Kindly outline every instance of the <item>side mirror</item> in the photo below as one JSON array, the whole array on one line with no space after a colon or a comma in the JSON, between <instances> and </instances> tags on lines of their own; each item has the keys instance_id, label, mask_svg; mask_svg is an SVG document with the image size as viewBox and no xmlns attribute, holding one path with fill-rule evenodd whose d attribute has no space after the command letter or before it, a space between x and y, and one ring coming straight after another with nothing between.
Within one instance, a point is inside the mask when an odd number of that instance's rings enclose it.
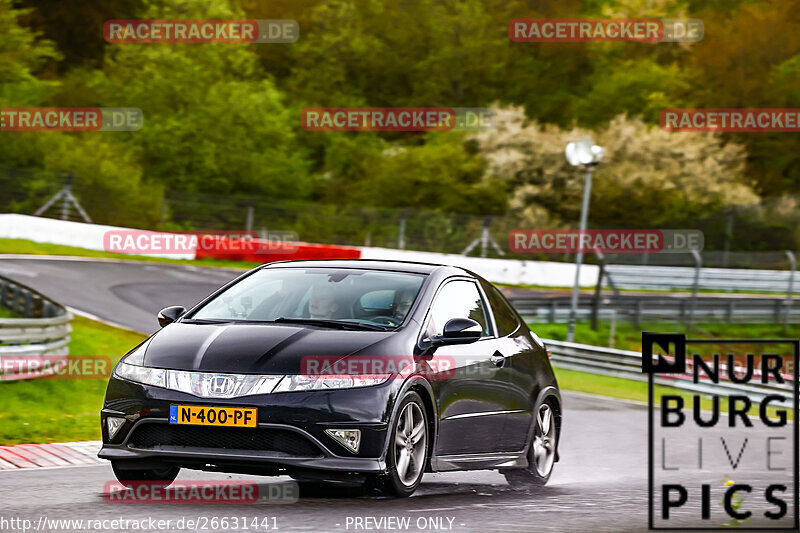
<instances>
[{"instance_id":1,"label":"side mirror","mask_svg":"<svg viewBox=\"0 0 800 533\"><path fill-rule=\"evenodd\" d=\"M448 321L444 326L442 335L435 335L429 339L433 346L437 346L461 344L468 344L479 340L483 332L482 326L477 322L471 319L461 318L455 318Z\"/></svg>"},{"instance_id":2,"label":"side mirror","mask_svg":"<svg viewBox=\"0 0 800 533\"><path fill-rule=\"evenodd\" d=\"M161 327L164 327L174 322L188 311L184 306L171 306L163 309L157 314L158 321Z\"/></svg>"}]
</instances>

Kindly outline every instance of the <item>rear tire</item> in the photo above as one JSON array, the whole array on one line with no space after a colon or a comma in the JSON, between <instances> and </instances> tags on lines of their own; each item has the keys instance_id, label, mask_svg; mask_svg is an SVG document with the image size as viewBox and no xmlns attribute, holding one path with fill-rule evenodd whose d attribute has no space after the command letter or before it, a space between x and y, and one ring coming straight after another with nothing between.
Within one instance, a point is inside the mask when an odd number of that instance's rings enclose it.
<instances>
[{"instance_id":1,"label":"rear tire","mask_svg":"<svg viewBox=\"0 0 800 533\"><path fill-rule=\"evenodd\" d=\"M388 434L389 442L387 457L388 474L382 475L372 475L367 482L367 488L398 497L408 497L417 489L422 479L428 458L429 430L427 415L422 399L416 392L410 391L401 400L397 411L398 415L390 426Z\"/></svg>"},{"instance_id":2,"label":"rear tire","mask_svg":"<svg viewBox=\"0 0 800 533\"><path fill-rule=\"evenodd\" d=\"M508 483L514 487L533 489L542 488L547 484L552 473L556 457L558 433L555 410L549 403L543 403L537 410L537 415L535 420L533 437L529 447L527 468L503 470L503 473Z\"/></svg>"},{"instance_id":3,"label":"rear tire","mask_svg":"<svg viewBox=\"0 0 800 533\"><path fill-rule=\"evenodd\" d=\"M147 469L126 469L120 468L116 461L112 461L112 468L118 481L127 487L134 487L142 482L150 482L158 485L169 486L176 478L180 471L180 467L174 466L164 466L163 468Z\"/></svg>"}]
</instances>

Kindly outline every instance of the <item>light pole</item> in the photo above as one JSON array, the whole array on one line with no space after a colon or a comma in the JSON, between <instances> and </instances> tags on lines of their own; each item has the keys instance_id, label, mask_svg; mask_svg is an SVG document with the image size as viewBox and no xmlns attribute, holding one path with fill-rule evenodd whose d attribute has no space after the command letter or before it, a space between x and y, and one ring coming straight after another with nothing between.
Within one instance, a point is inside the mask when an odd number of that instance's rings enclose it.
<instances>
[{"instance_id":1,"label":"light pole","mask_svg":"<svg viewBox=\"0 0 800 533\"><path fill-rule=\"evenodd\" d=\"M602 159L604 154L604 149L596 145L589 139L575 142L571 142L566 146L565 154L569 163L574 166L585 165L587 172L581 211L578 242L578 249L576 253L576 259L575 278L572 292L568 327L567 342L574 342L576 315L579 292L579 282L580 270L583 259L582 236L586 229L591 193L592 177L594 169Z\"/></svg>"}]
</instances>

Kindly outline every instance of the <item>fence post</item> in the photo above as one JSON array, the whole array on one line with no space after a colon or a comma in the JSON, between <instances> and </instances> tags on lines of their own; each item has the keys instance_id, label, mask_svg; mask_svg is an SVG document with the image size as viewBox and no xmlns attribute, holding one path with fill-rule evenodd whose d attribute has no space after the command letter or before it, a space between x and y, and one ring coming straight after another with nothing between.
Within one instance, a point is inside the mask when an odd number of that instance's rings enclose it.
<instances>
[{"instance_id":1,"label":"fence post","mask_svg":"<svg viewBox=\"0 0 800 533\"><path fill-rule=\"evenodd\" d=\"M640 323L642 311L642 300L636 300L634 307L635 310L633 322L634 323L634 327L638 329Z\"/></svg>"},{"instance_id":2,"label":"fence post","mask_svg":"<svg viewBox=\"0 0 800 533\"><path fill-rule=\"evenodd\" d=\"M785 313L784 318L783 334L787 333L790 317L792 304L794 279L796 267L796 259L794 253L788 250L785 252L790 262L790 274L789 279Z\"/></svg>"},{"instance_id":3,"label":"fence post","mask_svg":"<svg viewBox=\"0 0 800 533\"><path fill-rule=\"evenodd\" d=\"M251 234L253 227L254 210L255 200L251 200L247 207L246 213L246 217L245 230L247 235Z\"/></svg>"},{"instance_id":4,"label":"fence post","mask_svg":"<svg viewBox=\"0 0 800 533\"><path fill-rule=\"evenodd\" d=\"M61 220L68 220L69 210L69 198L68 194L71 190L74 176L73 174L68 174L66 180L64 187L65 194L62 195L62 200L60 212L60 216Z\"/></svg>"},{"instance_id":5,"label":"fence post","mask_svg":"<svg viewBox=\"0 0 800 533\"><path fill-rule=\"evenodd\" d=\"M603 279L605 272L605 266L604 255L599 250L595 250L596 255L599 267L598 279L595 287L594 298L592 304L591 327L592 331L597 331L598 327L598 319L601 295Z\"/></svg>"},{"instance_id":6,"label":"fence post","mask_svg":"<svg viewBox=\"0 0 800 533\"><path fill-rule=\"evenodd\" d=\"M723 247L722 262L722 266L727 267L730 240L733 235L733 230L735 214L735 207L730 209L728 214Z\"/></svg>"},{"instance_id":7,"label":"fence post","mask_svg":"<svg viewBox=\"0 0 800 533\"><path fill-rule=\"evenodd\" d=\"M159 228L161 228L165 225L167 212L167 204L166 191L162 198L161 210L160 215Z\"/></svg>"},{"instance_id":8,"label":"fence post","mask_svg":"<svg viewBox=\"0 0 800 533\"><path fill-rule=\"evenodd\" d=\"M612 308L611 313L611 317L609 335L609 347L614 349L615 345L616 323L616 308Z\"/></svg>"},{"instance_id":9,"label":"fence post","mask_svg":"<svg viewBox=\"0 0 800 533\"><path fill-rule=\"evenodd\" d=\"M402 211L398 231L398 249L405 249L406 224L407 218L409 211L408 207Z\"/></svg>"},{"instance_id":10,"label":"fence post","mask_svg":"<svg viewBox=\"0 0 800 533\"><path fill-rule=\"evenodd\" d=\"M556 299L552 299L551 302L550 317L550 321L551 323L555 323L556 319L557 301Z\"/></svg>"},{"instance_id":11,"label":"fence post","mask_svg":"<svg viewBox=\"0 0 800 533\"><path fill-rule=\"evenodd\" d=\"M693 249L692 248L691 253L695 261L695 275L692 290L688 320L686 324L686 332L689 333L693 324L694 314L700 275L702 264L702 259L697 250Z\"/></svg>"}]
</instances>

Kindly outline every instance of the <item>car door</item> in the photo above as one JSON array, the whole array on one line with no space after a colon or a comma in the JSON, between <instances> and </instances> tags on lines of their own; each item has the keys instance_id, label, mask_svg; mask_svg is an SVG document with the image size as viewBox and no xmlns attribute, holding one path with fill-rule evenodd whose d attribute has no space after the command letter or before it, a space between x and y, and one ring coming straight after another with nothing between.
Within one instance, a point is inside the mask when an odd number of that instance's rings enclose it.
<instances>
[{"instance_id":1,"label":"car door","mask_svg":"<svg viewBox=\"0 0 800 533\"><path fill-rule=\"evenodd\" d=\"M502 370L502 378L505 382L507 394L506 403L507 414L501 440L504 450L522 450L526 444L533 419L534 401L531 394L536 390L535 384L536 378L533 374L535 365L536 350L542 348L533 344L527 333L527 325L520 321L510 304L494 286L482 279L480 283L489 305L489 311L497 333L496 348L504 357L505 365Z\"/></svg>"},{"instance_id":2,"label":"car door","mask_svg":"<svg viewBox=\"0 0 800 533\"><path fill-rule=\"evenodd\" d=\"M474 279L457 279L447 280L439 289L434 299L423 328L424 338L441 333L445 323L452 318L467 318L477 321L483 328L483 334L480 340L470 344L441 346L435 349L433 354L436 360L450 362L455 370L442 372L432 375L431 382L437 393L439 420L439 432L437 436L436 452L438 456L504 451L498 444L501 439L507 414L508 379L502 367L505 362L497 360L497 342L484 300Z\"/></svg>"}]
</instances>

